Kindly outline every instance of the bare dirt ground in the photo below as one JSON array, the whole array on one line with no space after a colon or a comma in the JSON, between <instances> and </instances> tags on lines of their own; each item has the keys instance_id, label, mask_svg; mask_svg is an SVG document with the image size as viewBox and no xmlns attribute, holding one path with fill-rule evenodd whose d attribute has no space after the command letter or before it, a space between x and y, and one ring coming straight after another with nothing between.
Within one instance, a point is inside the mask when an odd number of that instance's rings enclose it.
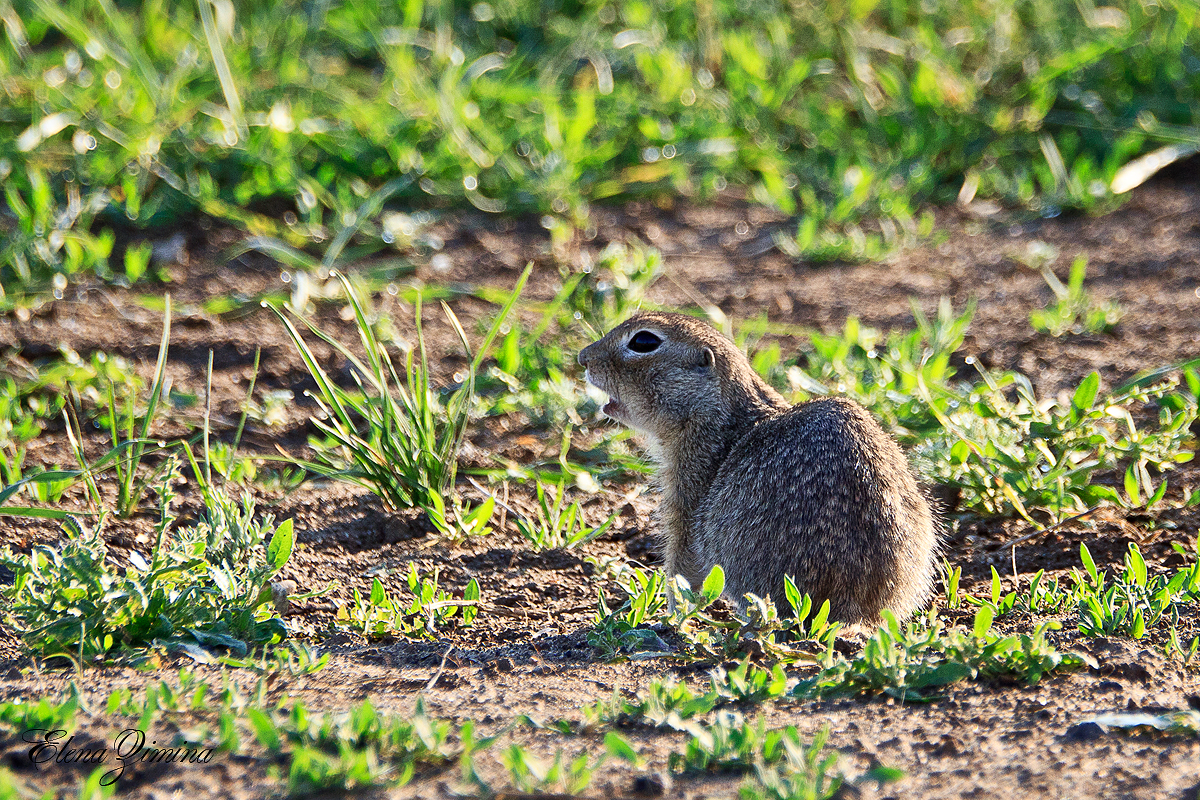
<instances>
[{"instance_id":1,"label":"bare dirt ground","mask_svg":"<svg viewBox=\"0 0 1200 800\"><path fill-rule=\"evenodd\" d=\"M420 264L417 280L510 288L527 260L538 264L525 297L548 301L562 280L555 260L577 263L610 241L639 240L663 251L666 273L649 292L651 301L671 308L712 303L737 320L766 315L770 322L835 333L850 314L879 329L911 328L910 297L930 314L944 295L960 309L973 297L979 306L961 353L994 368L1022 370L1043 396L1065 391L1094 369L1109 388L1143 370L1200 356L1200 184L1180 173L1142 188L1119 210L1106 216L1014 222L941 212L945 241L910 250L883 265L798 265L768 246L784 221L734 199L708 208L635 206L596 210L596 235L553 251L537 221L499 221L474 214L443 218L434 227L448 260ZM624 496L642 477L606 486L584 504L590 521L623 510L611 533L578 551L531 552L511 525L487 537L452 546L439 541L419 513L387 514L373 496L350 486L310 483L289 494L256 490L263 507L279 518L294 517L300 546L283 576L307 591L337 581L339 590L293 607L286 621L295 635L334 654L327 670L273 684L270 696L303 699L313 710L343 711L367 697L382 711L410 714L419 696L432 714L499 733L522 712L540 720L579 719L580 705L618 693L632 697L653 678L669 673L700 686L706 671L661 660L605 664L586 642L602 583L584 556L630 556L651 560L651 491L627 505ZM1200 741L1103 735L1072 727L1096 713L1133 709L1165 711L1200 702L1200 676L1147 641L1084 639L1073 632L1073 614L1055 640L1060 648L1087 650L1101 667L1025 686L959 684L941 701L921 706L877 699L828 702L783 701L742 709L748 717L797 726L805 741L827 726L842 770L852 779L878 763L899 768L906 777L889 785L860 782L846 797L1196 797L1200 789ZM278 266L256 257L220 264L221 232L189 232L187 263L171 267L176 314L168 373L176 386L202 394L209 351L214 351L214 418L228 439L246 391L256 346L263 349L256 393L289 388L297 396L280 427L249 426L244 444L253 451L302 453L312 406L302 398L310 378L276 318L252 303L220 317L199 308L209 297L283 290ZM1011 550L1003 544L1032 530L1021 520L949 515L945 554L973 591L996 564L1010 588L1014 569L1024 582L1040 568L1060 572L1077 563L1079 542L1086 542L1100 565L1117 566L1130 541L1138 541L1152 567L1179 566L1171 541L1193 547L1200 524L1200 508L1137 516L1109 510ZM98 350L127 356L150 375L161 330L161 314L140 304L138 290L86 287L27 316L0 319L0 349L30 362L70 348L84 355ZM376 575L401 594L410 561L425 570L439 566L443 585L457 590L476 577L485 601L476 624L432 642L374 641L332 629L334 610L356 587L365 592ZM1037 239L1058 247L1060 277L1077 254L1087 253L1089 291L1122 304L1127 314L1112 335L1049 337L1032 331L1027 314L1053 300L1043 278L1015 258ZM623 731L648 762L642 774L609 761L586 792L588 796L730 797L737 793L739 775L671 776L665 758L685 741L679 732L635 728ZM271 797L280 785L267 779L267 759L217 756L209 765L144 770L122 781L122 795ZM557 457L559 442L516 417L490 420L472 430L469 460L483 465L495 455L522 463ZM81 727L103 741L126 724L102 713L104 698L116 687L141 688L191 664L182 657L155 670L92 668L76 679L96 712ZM0 627L0 693L4 699L50 695L76 676L30 663L12 630ZM504 735L547 755L603 751L601 734L568 737L518 726ZM34 770L13 741L0 744L5 762L37 791L74 785L84 773L67 767ZM0 517L0 536L20 549L59 538L53 524ZM411 785L369 796L451 796L456 772L420 770ZM107 529L115 554L148 546L153 521L147 513ZM429 313L435 372L446 376L462 364L448 327ZM64 431L50 429L30 448L29 463L70 463ZM470 331L495 308L469 296L450 301ZM403 335L411 335L411 311L385 292L379 301ZM164 422L156 436L187 435L200 420L198 408ZM331 303L319 306L319 322L349 340L352 330ZM1200 468L1192 465L1172 481L1172 495L1200 487ZM160 736L196 721L186 716L159 725ZM1180 636L1200 634L1200 617L1183 619ZM1028 631L1036 621L1015 616L1005 625ZM183 515L198 508L196 497L183 498ZM90 446L100 453L105 445L98 431ZM213 667L197 667L201 675L217 681Z\"/></svg>"}]
</instances>

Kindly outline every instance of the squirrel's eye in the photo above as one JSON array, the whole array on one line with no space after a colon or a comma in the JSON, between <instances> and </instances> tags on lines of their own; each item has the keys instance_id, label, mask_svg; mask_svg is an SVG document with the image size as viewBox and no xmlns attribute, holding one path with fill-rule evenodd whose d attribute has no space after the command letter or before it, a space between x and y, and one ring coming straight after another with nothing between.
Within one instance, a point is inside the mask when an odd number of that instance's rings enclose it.
<instances>
[{"instance_id":1,"label":"squirrel's eye","mask_svg":"<svg viewBox=\"0 0 1200 800\"><path fill-rule=\"evenodd\" d=\"M630 340L628 344L629 349L635 352L642 353L648 353L657 349L660 345L662 341L658 336L647 330L637 331Z\"/></svg>"}]
</instances>

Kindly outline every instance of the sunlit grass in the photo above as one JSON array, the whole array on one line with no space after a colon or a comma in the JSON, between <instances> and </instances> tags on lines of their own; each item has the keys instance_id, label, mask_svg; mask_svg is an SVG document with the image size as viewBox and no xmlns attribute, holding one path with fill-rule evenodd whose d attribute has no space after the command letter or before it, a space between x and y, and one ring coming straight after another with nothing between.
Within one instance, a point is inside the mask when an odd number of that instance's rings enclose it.
<instances>
[{"instance_id":1,"label":"sunlit grass","mask_svg":"<svg viewBox=\"0 0 1200 800\"><path fill-rule=\"evenodd\" d=\"M400 243L378 218L356 219L364 200L403 176L390 205L401 208L477 207L488 213L542 213L553 230L585 223L591 204L643 195L710 198L727 186L746 186L752 199L796 216L796 233L779 239L783 249L805 258L870 258L923 234L922 205L987 197L1050 216L1065 208L1100 208L1160 165L1200 145L1196 118L1200 73L1191 68L1200 39L1190 4L1127 0L1103 6L1030 0L1001 8L986 2L682 2L584 3L552 10L524 3L304 4L287 0L167 6L158 0L128 6L70 0L16 3L0 40L0 179L5 183L0 270L8 292L60 289L71 275L90 272L118 281L148 273L142 250L129 259L113 253L113 227L154 228L200 213L301 248L353 223L358 242ZM1138 155L1173 144L1132 172L1120 170Z\"/></svg>"}]
</instances>

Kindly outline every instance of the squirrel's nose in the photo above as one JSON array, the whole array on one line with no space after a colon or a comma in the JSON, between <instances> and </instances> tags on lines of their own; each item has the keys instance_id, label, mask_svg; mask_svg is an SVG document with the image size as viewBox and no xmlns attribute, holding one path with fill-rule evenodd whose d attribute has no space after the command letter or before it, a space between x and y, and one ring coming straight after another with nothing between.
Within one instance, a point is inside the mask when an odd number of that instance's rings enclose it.
<instances>
[{"instance_id":1,"label":"squirrel's nose","mask_svg":"<svg viewBox=\"0 0 1200 800\"><path fill-rule=\"evenodd\" d=\"M577 363L582 366L587 366L587 361L589 360L588 351L592 348L591 344L580 351L577 356Z\"/></svg>"}]
</instances>

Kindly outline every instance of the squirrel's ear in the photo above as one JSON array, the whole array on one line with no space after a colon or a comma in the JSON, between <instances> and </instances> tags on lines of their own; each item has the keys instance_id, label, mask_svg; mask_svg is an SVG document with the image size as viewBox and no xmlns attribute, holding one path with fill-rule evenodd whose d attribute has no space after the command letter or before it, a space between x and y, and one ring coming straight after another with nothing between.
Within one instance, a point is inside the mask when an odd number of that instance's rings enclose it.
<instances>
[{"instance_id":1,"label":"squirrel's ear","mask_svg":"<svg viewBox=\"0 0 1200 800\"><path fill-rule=\"evenodd\" d=\"M711 370L715 365L715 355L712 349L708 347L704 347L700 356L700 358L696 366L696 369L701 370Z\"/></svg>"}]
</instances>

